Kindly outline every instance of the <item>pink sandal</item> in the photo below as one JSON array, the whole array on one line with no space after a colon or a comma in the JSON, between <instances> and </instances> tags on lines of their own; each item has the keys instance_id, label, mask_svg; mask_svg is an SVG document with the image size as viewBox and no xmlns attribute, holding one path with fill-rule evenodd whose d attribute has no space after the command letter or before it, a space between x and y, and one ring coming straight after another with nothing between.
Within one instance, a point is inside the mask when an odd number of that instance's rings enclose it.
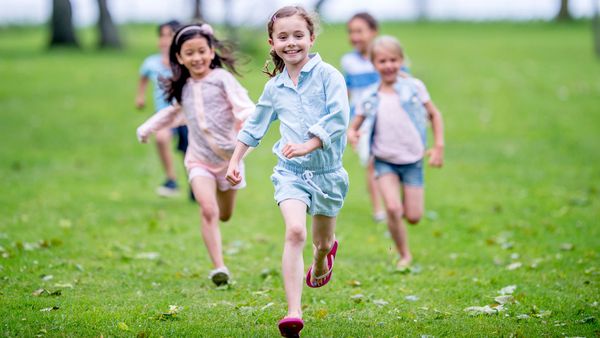
<instances>
[{"instance_id":1,"label":"pink sandal","mask_svg":"<svg viewBox=\"0 0 600 338\"><path fill-rule=\"evenodd\" d=\"M312 284L311 280L312 274L312 265L309 269L306 276L306 283L309 287L314 288L318 288L323 286L327 284L331 280L333 269L335 259L338 247L338 241L336 240L333 245L326 257L327 259L328 271L324 274L320 276L315 276L315 284Z\"/></svg>"},{"instance_id":2,"label":"pink sandal","mask_svg":"<svg viewBox=\"0 0 600 338\"><path fill-rule=\"evenodd\" d=\"M300 318L295 318L291 317L289 318L285 318L279 321L278 326L280 332L283 337L300 337L300 332L303 328L304 324L303 320Z\"/></svg>"}]
</instances>

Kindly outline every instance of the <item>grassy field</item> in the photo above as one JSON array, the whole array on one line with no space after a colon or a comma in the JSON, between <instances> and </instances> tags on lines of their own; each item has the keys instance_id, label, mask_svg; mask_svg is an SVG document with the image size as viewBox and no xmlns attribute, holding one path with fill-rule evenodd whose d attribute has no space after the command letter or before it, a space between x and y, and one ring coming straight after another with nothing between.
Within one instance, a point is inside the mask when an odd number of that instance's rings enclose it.
<instances>
[{"instance_id":1,"label":"grassy field","mask_svg":"<svg viewBox=\"0 0 600 338\"><path fill-rule=\"evenodd\" d=\"M385 226L372 223L364 185L364 174L354 153L346 152L345 163L351 178L351 189L337 226L340 248L333 283L321 290L304 289L305 337L424 336L600 336L600 138L600 61L593 56L589 23L570 24L384 24L382 32L399 36L408 53L414 74L425 82L446 121L446 166L441 170L426 169L426 216L420 225L408 229L417 267L409 274L393 273L395 254ZM241 192L234 218L222 227L227 262L236 280L230 288L216 289L206 277L210 265L200 237L198 207L184 199L160 200L153 191L163 178L153 145L138 145L134 130L152 111L136 112L133 106L139 63L155 49L155 27L146 26L121 27L129 47L123 52L97 52L91 47L94 36L90 31L82 32L84 51L45 50L46 32L40 28L0 28L0 173L3 182L0 197L0 330L3 336L171 336L278 336L276 323L286 312L280 269L284 226L273 200L269 176L275 160L269 149L277 137L275 128L247 161L248 188ZM260 73L267 49L262 33L244 43L254 52L241 81L256 101L266 80ZM325 26L314 49L336 67L342 54L349 49L343 26ZM500 313L472 315L465 308L497 304L506 303ZM512 297L496 298L504 287L515 285ZM305 251L306 265L310 260L310 244ZM186 182L179 162L180 184Z\"/></svg>"}]
</instances>

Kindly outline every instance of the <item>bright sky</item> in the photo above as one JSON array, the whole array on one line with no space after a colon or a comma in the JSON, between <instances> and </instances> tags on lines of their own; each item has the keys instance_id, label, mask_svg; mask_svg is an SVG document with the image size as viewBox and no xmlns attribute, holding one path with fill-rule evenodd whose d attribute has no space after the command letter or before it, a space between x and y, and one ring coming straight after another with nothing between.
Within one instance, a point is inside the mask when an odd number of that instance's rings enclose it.
<instances>
[{"instance_id":1,"label":"bright sky","mask_svg":"<svg viewBox=\"0 0 600 338\"><path fill-rule=\"evenodd\" d=\"M354 12L367 10L381 20L390 19L408 20L416 17L417 11L415 5L417 1L425 3L430 17L436 19L485 20L497 20L502 19L525 20L533 19L542 20L550 19L556 14L560 0L367 0L328 0L323 9L323 21L346 21ZM159 22L171 19L188 20L191 14L193 0L108 0L113 18L118 22ZM38 24L46 22L50 16L52 0L0 0L0 25L13 24ZM299 3L310 8L316 0L298 0L294 1L276 0L233 0L234 10L231 16L239 24L263 24L268 16L280 6ZM89 25L95 22L97 15L96 0L72 0L76 25ZM203 0L205 5L205 18L211 22L220 22L224 16L223 0ZM600 0L571 0L570 10L577 17L590 17L593 12L593 1L600 4Z\"/></svg>"}]
</instances>

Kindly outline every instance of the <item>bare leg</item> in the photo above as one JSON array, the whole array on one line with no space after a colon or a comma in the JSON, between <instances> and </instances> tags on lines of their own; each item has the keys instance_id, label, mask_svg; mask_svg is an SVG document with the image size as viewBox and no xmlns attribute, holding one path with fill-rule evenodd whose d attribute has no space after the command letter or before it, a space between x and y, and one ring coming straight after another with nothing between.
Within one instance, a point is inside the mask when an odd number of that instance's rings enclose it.
<instances>
[{"instance_id":1,"label":"bare leg","mask_svg":"<svg viewBox=\"0 0 600 338\"><path fill-rule=\"evenodd\" d=\"M288 302L288 312L286 317L302 318L301 300L303 284L304 263L303 260L303 250L306 239L306 213L307 207L305 203L299 200L289 199L280 203L280 209L282 213L286 227L285 243L282 260L283 276L287 302Z\"/></svg>"},{"instance_id":2,"label":"bare leg","mask_svg":"<svg viewBox=\"0 0 600 338\"><path fill-rule=\"evenodd\" d=\"M217 196L217 201L219 209L219 221L227 222L232 216L235 205L235 198L238 190L228 190L226 191L217 191L216 198Z\"/></svg>"},{"instance_id":3,"label":"bare leg","mask_svg":"<svg viewBox=\"0 0 600 338\"><path fill-rule=\"evenodd\" d=\"M201 230L204 243L206 247L214 268L220 268L225 266L223 260L221 235L219 227L219 207L216 196L216 183L214 179L198 176L192 179L192 187L196 200L200 207L201 225Z\"/></svg>"},{"instance_id":4,"label":"bare leg","mask_svg":"<svg viewBox=\"0 0 600 338\"><path fill-rule=\"evenodd\" d=\"M373 215L378 216L384 212L382 204L382 197L375 177L374 162L375 161L371 160L368 165L367 170L367 185L368 191L372 206Z\"/></svg>"},{"instance_id":5,"label":"bare leg","mask_svg":"<svg viewBox=\"0 0 600 338\"><path fill-rule=\"evenodd\" d=\"M404 185L403 188L403 196L404 216L407 222L411 224L417 224L422 217L424 208L424 191L423 187L418 187L414 186Z\"/></svg>"},{"instance_id":6,"label":"bare leg","mask_svg":"<svg viewBox=\"0 0 600 338\"><path fill-rule=\"evenodd\" d=\"M406 227L403 222L403 208L400 196L400 182L398 176L390 173L380 176L378 180L379 186L385 203L388 220L388 226L391 236L394 241L401 258L398 264L398 268L408 266L412 260L412 256L409 249Z\"/></svg>"},{"instance_id":7,"label":"bare leg","mask_svg":"<svg viewBox=\"0 0 600 338\"><path fill-rule=\"evenodd\" d=\"M331 217L320 215L314 215L312 227L313 237L314 256L312 278L311 282L314 284L315 280L315 276L321 276L327 273L328 269L326 257L334 243L335 235L336 217Z\"/></svg>"},{"instance_id":8,"label":"bare leg","mask_svg":"<svg viewBox=\"0 0 600 338\"><path fill-rule=\"evenodd\" d=\"M172 136L170 128L164 128L156 132L156 142L157 148L161 162L166 174L167 178L174 180L176 180L176 176L175 169L173 163L173 158L171 150L171 142Z\"/></svg>"}]
</instances>

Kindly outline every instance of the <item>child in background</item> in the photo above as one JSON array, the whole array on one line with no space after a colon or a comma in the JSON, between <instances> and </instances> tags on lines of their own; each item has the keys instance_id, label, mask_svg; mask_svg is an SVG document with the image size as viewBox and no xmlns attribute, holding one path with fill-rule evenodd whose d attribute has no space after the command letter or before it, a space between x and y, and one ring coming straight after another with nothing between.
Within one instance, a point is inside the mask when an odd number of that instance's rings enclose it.
<instances>
[{"instance_id":1,"label":"child in background","mask_svg":"<svg viewBox=\"0 0 600 338\"><path fill-rule=\"evenodd\" d=\"M378 33L378 24L375 18L367 12L356 13L348 22L347 25L349 38L354 50L344 55L341 60L342 69L344 73L349 95L351 111L350 115L353 119L356 105L364 94L370 88L377 85L379 81L379 75L375 70L369 58L369 48L371 43ZM381 195L375 180L374 172L373 161L367 158L360 161L367 167L367 188L372 207L373 219L377 222L384 222L386 216L381 199ZM363 150L362 152L368 152L368 150ZM361 152L360 147L357 150Z\"/></svg>"},{"instance_id":2,"label":"child in background","mask_svg":"<svg viewBox=\"0 0 600 338\"><path fill-rule=\"evenodd\" d=\"M154 107L156 112L170 105L166 99L165 94L160 85L160 79L166 79L171 77L171 72L169 64L169 48L174 32L181 26L178 21L173 20L159 25L159 41L158 45L160 53L149 56L144 61L140 69L140 76L137 95L135 104L138 109L144 108L145 104L146 91L149 81L152 82L153 89ZM157 188L157 194L163 197L170 197L178 195L179 191L176 181L176 171L173 162L173 158L170 147L171 143L172 135L178 135L178 141L177 149L185 155L188 143L187 136L187 128L185 125L172 128L164 128L156 132L156 142L157 148L162 165L166 175L166 179L164 183Z\"/></svg>"},{"instance_id":3,"label":"child in background","mask_svg":"<svg viewBox=\"0 0 600 338\"><path fill-rule=\"evenodd\" d=\"M382 36L374 40L370 49L371 60L381 79L380 85L364 95L364 99L357 107L357 114L348 132L350 142L356 143L360 134L359 130L366 118L374 128L367 135L372 141L369 149L374 157L375 175L386 206L388 227L400 256L397 266L398 270L405 270L409 268L412 258L408 243L406 227L403 222L403 217L411 224L417 224L422 217L424 206L423 181L423 158L426 154L430 157L429 164L434 167L441 167L443 163L444 143L442 116L432 101L423 82L400 72L404 59L403 49L395 38L388 36ZM427 120L431 121L435 146L425 152Z\"/></svg>"},{"instance_id":4,"label":"child in background","mask_svg":"<svg viewBox=\"0 0 600 338\"><path fill-rule=\"evenodd\" d=\"M187 121L190 133L189 146L184 162L195 198L200 208L201 228L203 239L214 268L208 276L217 285L226 284L230 278L230 273L223 260L221 235L218 220L225 221L230 220L235 204L236 191L245 186L243 163L240 162L240 185L232 186L225 178L228 163L235 147L237 133L244 120L254 111L255 106L248 96L247 92L224 66L236 74L235 61L231 49L215 38L212 28L208 24L184 26L176 32L170 47L169 58L173 77L166 81L167 100L174 103L161 110L138 128L137 134L140 141L145 143L151 133L181 123L182 117Z\"/></svg>"},{"instance_id":5,"label":"child in background","mask_svg":"<svg viewBox=\"0 0 600 338\"><path fill-rule=\"evenodd\" d=\"M332 66L322 61L318 54L308 54L315 40L315 21L301 6L288 6L280 9L272 15L267 25L271 54L275 67L274 72L267 72L272 78L267 83L255 111L238 135L238 142L227 171L227 178L233 185L242 182L240 162L249 147L256 147L273 121L279 119L281 137L272 149L279 159L271 178L275 188L275 199L282 213L286 229L282 263L284 284L288 306L288 313L278 324L281 335L288 337L297 337L304 325L301 305L303 270L303 250L306 239L306 212L312 216L313 242L313 261L304 279L307 285L312 288L322 287L331 280L338 245L335 235L336 218L343 204L348 188L348 174L342 166L342 157L346 144L346 131L348 126L349 110L346 88L343 76Z\"/></svg>"}]
</instances>

